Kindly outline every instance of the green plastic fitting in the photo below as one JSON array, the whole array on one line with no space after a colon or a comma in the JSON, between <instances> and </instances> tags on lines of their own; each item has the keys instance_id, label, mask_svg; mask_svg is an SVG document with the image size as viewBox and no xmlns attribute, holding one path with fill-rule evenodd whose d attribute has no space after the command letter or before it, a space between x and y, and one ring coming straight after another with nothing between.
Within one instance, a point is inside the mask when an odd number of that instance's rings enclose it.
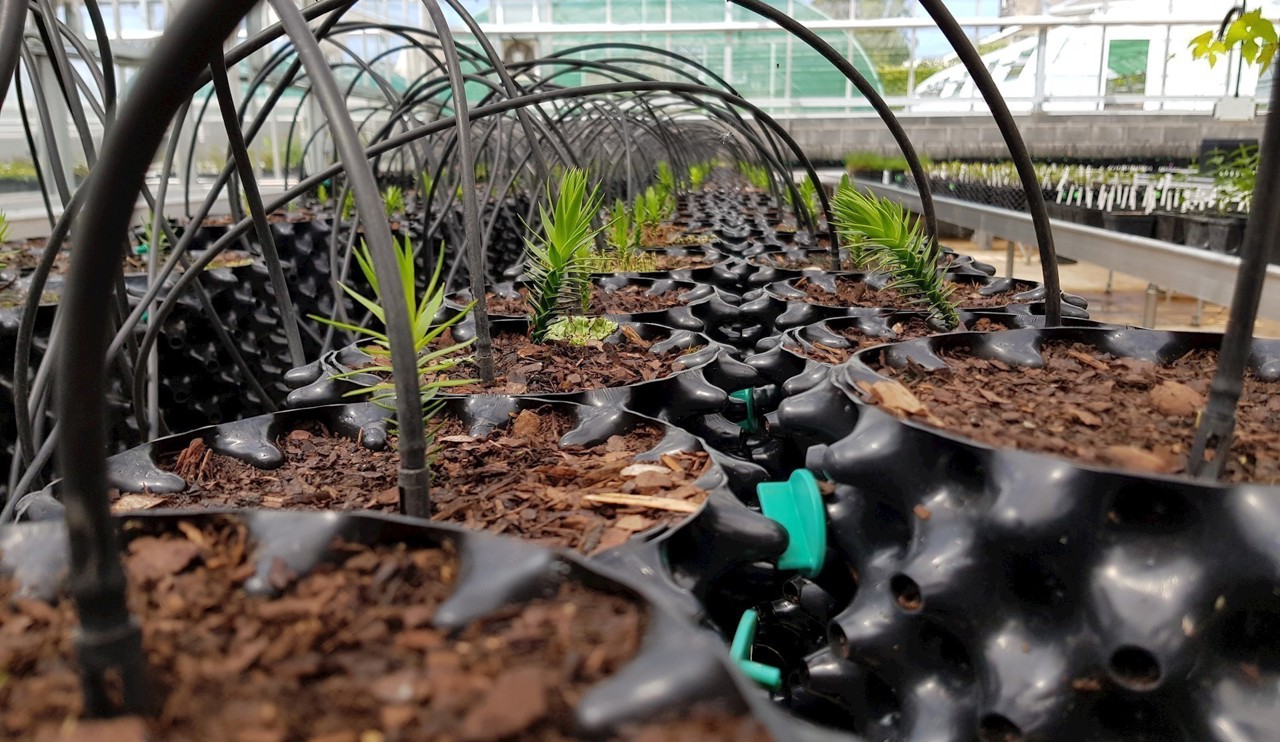
<instances>
[{"instance_id":1,"label":"green plastic fitting","mask_svg":"<svg viewBox=\"0 0 1280 742\"><path fill-rule=\"evenodd\" d=\"M781 525L789 536L788 546L777 562L779 569L795 570L807 577L814 577L820 572L824 564L826 548L826 512L816 478L808 469L796 469L786 482L765 482L757 485L757 492L763 514Z\"/></svg>"},{"instance_id":2,"label":"green plastic fitting","mask_svg":"<svg viewBox=\"0 0 1280 742\"><path fill-rule=\"evenodd\" d=\"M730 656L742 671L756 683L771 690L777 690L782 685L782 674L780 669L749 659L759 620L756 609L748 609L743 615L736 630L730 649Z\"/></svg>"}]
</instances>

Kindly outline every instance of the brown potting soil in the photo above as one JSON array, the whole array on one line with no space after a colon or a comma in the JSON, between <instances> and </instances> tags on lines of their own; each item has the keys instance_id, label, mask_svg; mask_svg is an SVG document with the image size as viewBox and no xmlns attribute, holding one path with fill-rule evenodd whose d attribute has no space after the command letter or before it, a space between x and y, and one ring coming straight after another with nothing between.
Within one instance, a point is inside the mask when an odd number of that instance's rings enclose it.
<instances>
[{"instance_id":1,"label":"brown potting soil","mask_svg":"<svg viewBox=\"0 0 1280 742\"><path fill-rule=\"evenodd\" d=\"M557 441L574 426L571 417L558 412L524 410L509 424L483 438L470 437L456 418L446 421L435 438L439 449L431 466L433 519L589 553L620 545L636 532L685 519L705 498L706 492L691 483L709 467L709 457L703 452L665 454L660 461L637 463L634 455L650 450L663 435L657 426L641 426L593 447L559 446ZM186 478L188 490L175 494L129 493L112 505L116 512L156 507L247 508L398 511L397 469L400 460L395 450L373 451L313 423L283 435L275 441L287 460L281 468L266 471L208 449L199 438L179 454L163 458L159 466Z\"/></svg>"},{"instance_id":2,"label":"brown potting soil","mask_svg":"<svg viewBox=\"0 0 1280 742\"><path fill-rule=\"evenodd\" d=\"M920 305L905 298L893 289L877 291L862 281L848 276L837 276L835 280L837 292L833 294L804 277L795 280L792 286L805 292L807 302L829 306L881 307L899 309L919 309ZM979 293L980 285L975 283L965 283L947 282L956 288L951 300L961 309L977 309L1007 306L1018 291L1012 290L988 296Z\"/></svg>"},{"instance_id":3,"label":"brown potting soil","mask_svg":"<svg viewBox=\"0 0 1280 742\"><path fill-rule=\"evenodd\" d=\"M841 330L840 334L851 343L851 347L847 348L834 347L819 343L787 345L789 349L798 354L820 363L835 365L847 361L853 354L870 347L931 336L939 333L920 318L912 318L904 322L895 323L890 329L895 333L895 337L875 337L864 334L852 327ZM966 331L985 332L1001 330L1005 327L986 318L982 318L970 326L959 328L955 331Z\"/></svg>"},{"instance_id":4,"label":"brown potting soil","mask_svg":"<svg viewBox=\"0 0 1280 742\"><path fill-rule=\"evenodd\" d=\"M830 256L815 251L803 257L794 257L794 253L788 253L764 255L753 259L761 265L788 270L816 270L825 271L831 268ZM857 271L861 268L842 255L840 271Z\"/></svg>"},{"instance_id":5,"label":"brown potting soil","mask_svg":"<svg viewBox=\"0 0 1280 742\"><path fill-rule=\"evenodd\" d=\"M1194 351L1164 367L1138 359L1112 357L1084 344L1051 343L1044 348L1045 368L1029 368L971 357L964 350L944 351L950 369L923 373L918 367L877 369L896 380L862 387L879 405L899 414L989 445L1045 452L1088 464L1114 467L1142 473L1185 474L1187 456L1194 438L1198 413L1204 406L1216 364L1216 351ZM1280 384L1263 382L1247 375L1237 417L1235 438L1222 480L1226 482L1280 483Z\"/></svg>"},{"instance_id":6,"label":"brown potting soil","mask_svg":"<svg viewBox=\"0 0 1280 742\"><path fill-rule=\"evenodd\" d=\"M252 545L241 522L227 519L202 527L183 522L177 532L134 538L126 555L130 607L140 619L151 675L164 706L156 718L77 723L82 706L72 647L77 618L69 599L52 604L16 596L13 582L0 579L0 665L7 675L0 685L0 730L8 740L171 740L208 742L414 740L496 741L500 739L557 741L575 739L571 711L591 685L612 675L636 654L648 620L642 607L626 598L566 583L555 596L505 608L453 634L429 625L439 605L451 594L459 564L449 549L337 544L335 559L298 578L279 562L270 579L283 594L276 598L248 596L242 586L255 570Z\"/></svg>"},{"instance_id":7,"label":"brown potting soil","mask_svg":"<svg viewBox=\"0 0 1280 742\"><path fill-rule=\"evenodd\" d=\"M651 343L625 327L622 340L616 344L599 342L584 346L575 346L565 342L532 343L526 335L517 333L501 333L493 336L495 381L486 386L479 382L450 388L453 393L525 394L530 393L562 393L624 386L666 377L679 369L678 361L686 351L675 349L662 353L650 352ZM449 379L477 379L477 373L473 362L469 361L449 369ZM449 338L439 342L452 342Z\"/></svg>"},{"instance_id":8,"label":"brown potting soil","mask_svg":"<svg viewBox=\"0 0 1280 742\"><path fill-rule=\"evenodd\" d=\"M592 314L630 314L663 310L682 304L686 290L673 290L658 294L649 295L650 286L630 285L611 290L607 290L595 284L592 288L591 309ZM518 297L487 295L488 310L492 315L523 316L527 311L526 300L527 288L519 287Z\"/></svg>"}]
</instances>

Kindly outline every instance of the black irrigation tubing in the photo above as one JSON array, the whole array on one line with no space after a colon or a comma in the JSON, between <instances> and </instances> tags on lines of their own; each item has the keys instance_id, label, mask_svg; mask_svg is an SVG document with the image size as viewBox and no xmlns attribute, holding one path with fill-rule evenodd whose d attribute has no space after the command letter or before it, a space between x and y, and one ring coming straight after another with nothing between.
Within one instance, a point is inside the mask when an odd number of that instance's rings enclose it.
<instances>
[{"instance_id":1,"label":"black irrigation tubing","mask_svg":"<svg viewBox=\"0 0 1280 742\"><path fill-rule=\"evenodd\" d=\"M15 75L15 95L19 108L19 112L28 149L31 154L42 201L45 209L50 229L54 226L56 219L54 215L52 203L48 190L48 184L43 171L39 164L37 153L38 149L27 112L22 86L21 75Z\"/></svg>"},{"instance_id":2,"label":"black irrigation tubing","mask_svg":"<svg viewBox=\"0 0 1280 742\"><path fill-rule=\"evenodd\" d=\"M82 4L90 18L90 23L97 42L100 60L102 64L103 80L104 84L102 89L104 108L107 114L104 120L104 124L112 120L117 103L117 91L115 73L114 57L110 45L110 41L101 12L96 0L83 0Z\"/></svg>"},{"instance_id":3,"label":"black irrigation tubing","mask_svg":"<svg viewBox=\"0 0 1280 742\"><path fill-rule=\"evenodd\" d=\"M356 192L356 206L365 224L365 237L375 272L381 285L392 288L381 295L395 381L400 460L399 481L401 509L408 514L430 514L429 474L426 457L426 435L417 370L417 353L414 347L409 301L402 292L393 289L399 285L397 263L389 225L383 217L377 182L353 125L346 115L344 104L319 44L292 0L270 0L292 41L312 83L318 101L330 122L330 128L349 182Z\"/></svg>"},{"instance_id":4,"label":"black irrigation tubing","mask_svg":"<svg viewBox=\"0 0 1280 742\"><path fill-rule=\"evenodd\" d=\"M739 91L726 80L708 67L687 56L662 48L627 42L602 42L571 47L546 55L544 59L551 60L589 51L602 50L623 49L639 51L678 60L704 74L720 85L727 91L736 95L740 95ZM652 64L653 60L644 60Z\"/></svg>"},{"instance_id":5,"label":"black irrigation tubing","mask_svg":"<svg viewBox=\"0 0 1280 742\"><path fill-rule=\"evenodd\" d=\"M477 302L471 312L475 328L475 362L478 375L483 382L491 382L495 376L493 349L485 297L484 247L480 244L479 223L479 207L475 190L474 155L472 148L471 121L460 60L448 22L437 0L424 0L424 4L439 35L452 89L461 168L460 176L463 189L464 235L463 253L467 258L471 291ZM429 515L429 509L420 515Z\"/></svg>"},{"instance_id":6,"label":"black irrigation tubing","mask_svg":"<svg viewBox=\"0 0 1280 742\"><path fill-rule=\"evenodd\" d=\"M220 50L210 58L210 70L233 160L237 165L250 211L276 300L292 364L296 368L306 362L298 326L298 321L273 236L262 206L262 200L239 123L235 104L226 72L226 61ZM233 194L229 188L228 196L234 204Z\"/></svg>"},{"instance_id":7,"label":"black irrigation tubing","mask_svg":"<svg viewBox=\"0 0 1280 742\"><path fill-rule=\"evenodd\" d=\"M921 4L932 18L954 49L986 102L1009 151L1027 199L1027 204L1036 234L1046 296L1045 309L1046 327L1062 326L1062 298L1056 253L1046 205L1031 158L1011 112L980 55L941 0L920 0ZM732 0L754 2L760 0Z\"/></svg>"},{"instance_id":8,"label":"black irrigation tubing","mask_svg":"<svg viewBox=\"0 0 1280 742\"><path fill-rule=\"evenodd\" d=\"M587 94L599 92L626 92L628 84L616 84L574 89L560 89L511 101L503 101L475 109L476 118L504 113L516 105L529 105L580 96L584 90ZM376 143L365 150L366 156L370 158L416 139L445 130L455 125L455 119L449 118L440 120L397 137L391 142ZM303 194L321 182L341 172L341 165L332 165L300 182L264 207L273 210ZM216 241L194 265L197 272L214 259L232 241L236 239L248 229L248 221L242 221L230 227L227 233ZM659 91L672 90L678 93L708 92L749 108L753 107L745 101L737 102L721 91L710 90L698 85L651 82L629 84L632 89L641 84L643 90ZM153 321L160 322L176 301L176 297L194 277L190 268L176 283L170 297L165 300ZM154 328L150 328L142 343L142 352L146 351L155 339ZM798 159L804 155L790 138L786 137ZM780 126L766 115L763 119L780 131Z\"/></svg>"},{"instance_id":9,"label":"black irrigation tubing","mask_svg":"<svg viewBox=\"0 0 1280 742\"><path fill-rule=\"evenodd\" d=\"M133 313L121 323L122 329L113 342L109 356L115 358L122 339L133 357L138 357L135 347L136 342L131 330L145 311L145 307L153 301L176 266L186 262L186 251L196 230L189 230L179 239L175 238L166 221L161 223L170 241L174 245L159 282L149 287L146 296ZM66 229L58 230L55 225L46 254L31 277L32 283L19 331L15 366L24 370L29 359L35 313L31 306L37 303L57 251L65 238ZM196 283L193 288L201 302L202 309L210 318L219 341L256 391L271 404L269 397L258 382L254 373L240 355L231 338L221 326L203 286ZM28 378L25 371L15 374L15 409L19 412L18 437L20 442L27 441L22 447L24 454L33 446L30 426L22 422L30 419L27 390ZM197 223L207 214L231 171L232 166L229 162L206 199L201 215L191 223ZM45 370L53 367L50 358L41 363L41 373L36 377L35 394L41 398L49 380ZM163 318L153 315L153 325L148 332L157 332ZM141 376L135 376L134 392L137 396L143 388ZM125 313L122 288L116 294L121 314ZM255 121L251 131L261 127L265 120L265 111ZM69 220L75 216L70 202L63 220ZM327 26L337 21L337 16L329 16L321 26ZM154 210L154 202L144 185L143 193ZM140 398L135 396L135 407L141 407ZM127 372L126 378L134 374Z\"/></svg>"},{"instance_id":10,"label":"black irrigation tubing","mask_svg":"<svg viewBox=\"0 0 1280 742\"><path fill-rule=\"evenodd\" d=\"M1189 460L1189 472L1206 480L1218 480L1224 469L1234 437L1235 417L1252 346L1252 338L1268 265L1276 235L1280 233L1280 115L1267 115L1255 182L1254 205L1261 205L1250 210L1241 251L1242 255L1228 317L1207 402L1198 425ZM1280 85L1272 84L1269 110L1280 112Z\"/></svg>"},{"instance_id":11,"label":"black irrigation tubing","mask_svg":"<svg viewBox=\"0 0 1280 742\"><path fill-rule=\"evenodd\" d=\"M20 49L28 7L27 0L0 0L0 112L6 99L10 83L16 75Z\"/></svg>"},{"instance_id":12,"label":"black irrigation tubing","mask_svg":"<svg viewBox=\"0 0 1280 742\"><path fill-rule=\"evenodd\" d=\"M140 630L130 615L125 600L125 580L117 546L116 523L111 519L106 495L105 432L107 310L116 281L102 279L120 275L121 266L110 236L124 237L150 161L183 98L175 95L199 70L208 54L218 48L253 4L251 0L191 3L178 14L152 51L105 142L98 168L89 176L83 219L76 230L81 249L74 251L62 307L66 313L65 346L58 355L58 416L63 429L58 449L71 561L69 585L80 622L77 650L87 717L100 717L120 712L147 712L155 707L155 698L149 686ZM114 701L106 686L110 675L119 680L119 704Z\"/></svg>"},{"instance_id":13,"label":"black irrigation tubing","mask_svg":"<svg viewBox=\"0 0 1280 742\"><path fill-rule=\"evenodd\" d=\"M927 233L935 241L938 235L935 209L926 174L912 143L892 110L880 95L847 59L835 50L817 34L783 12L759 0L729 0L735 4L769 19L805 43L839 69L873 107L894 138L916 180ZM839 269L838 249L835 244L835 224L831 222L833 268ZM819 193L826 190L815 180Z\"/></svg>"},{"instance_id":14,"label":"black irrigation tubing","mask_svg":"<svg viewBox=\"0 0 1280 742\"><path fill-rule=\"evenodd\" d=\"M446 0L452 9L456 12L471 31L498 76L506 97L512 100L518 96L517 87L511 75L487 37L481 30L474 18L459 0ZM534 161L540 179L544 181L550 178L550 171L540 145L539 138L525 109L517 109L515 113L518 121L525 133L527 145L534 155Z\"/></svg>"},{"instance_id":15,"label":"black irrigation tubing","mask_svg":"<svg viewBox=\"0 0 1280 742\"><path fill-rule=\"evenodd\" d=\"M472 113L473 120L503 113L519 106L537 105L562 99L602 94L637 92L666 92L680 94L702 94L720 98L726 103L745 108L754 112L760 110L749 102L725 92L697 85L657 81L603 84L560 89L527 95L515 100L506 100L476 108ZM438 120L368 147L364 151L367 159L392 150L414 140L440 132L456 125L456 119L451 117ZM265 208L274 210L342 171L342 164L332 164L309 176L268 203ZM207 250L197 265L211 261L217 253L250 227L245 220L234 225ZM799 147L777 122L761 112L757 118L776 131L793 152L803 155ZM185 274L179 280L179 284L190 278Z\"/></svg>"},{"instance_id":16,"label":"black irrigation tubing","mask_svg":"<svg viewBox=\"0 0 1280 742\"><path fill-rule=\"evenodd\" d=\"M46 52L53 63L53 68L74 125L78 132L89 167L92 168L96 160L96 150L80 96L75 94L75 79L80 76L73 70L66 56L64 47L60 44L55 44L46 24L36 24L36 28L44 43ZM48 0L39 0L39 5L56 32L57 28L56 16L48 4Z\"/></svg>"},{"instance_id":17,"label":"black irrigation tubing","mask_svg":"<svg viewBox=\"0 0 1280 742\"><path fill-rule=\"evenodd\" d=\"M104 71L95 65L91 64L92 54L82 39L63 23L55 18L54 27L58 34L72 46L81 59L86 62L86 66L97 85L97 93L105 98L107 86ZM85 98L104 126L108 124L107 108L104 104L100 104L93 95L94 90L90 88L78 71L67 62L64 49L56 46L55 51L62 55L67 69L73 72L73 79L77 86L86 93ZM65 95L72 95L74 90L64 90ZM41 14L35 14L38 19Z\"/></svg>"},{"instance_id":18,"label":"black irrigation tubing","mask_svg":"<svg viewBox=\"0 0 1280 742\"><path fill-rule=\"evenodd\" d=\"M21 52L23 61L32 84L32 93L44 140L50 168L59 199L65 210L71 198L70 188L67 183L61 155L55 145L56 140L52 125L52 118L48 106L48 102L43 93L43 75L38 69L34 58L28 46L24 41ZM33 151L33 162L39 167L39 159Z\"/></svg>"}]
</instances>

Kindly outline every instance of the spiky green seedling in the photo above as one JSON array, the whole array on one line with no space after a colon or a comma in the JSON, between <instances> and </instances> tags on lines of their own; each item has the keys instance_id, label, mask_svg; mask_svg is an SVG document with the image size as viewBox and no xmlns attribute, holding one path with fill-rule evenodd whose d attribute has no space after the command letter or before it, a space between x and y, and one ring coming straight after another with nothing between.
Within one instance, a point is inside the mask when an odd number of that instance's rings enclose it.
<instances>
[{"instance_id":1,"label":"spiky green seedling","mask_svg":"<svg viewBox=\"0 0 1280 742\"><path fill-rule=\"evenodd\" d=\"M397 215L403 213L405 206L405 198L403 189L397 186L391 185L386 188L383 193L383 199L384 205L388 218L393 218Z\"/></svg>"},{"instance_id":2,"label":"spiky green seedling","mask_svg":"<svg viewBox=\"0 0 1280 742\"><path fill-rule=\"evenodd\" d=\"M588 189L588 177L585 171L571 167L559 181L559 190L554 197L548 184L547 201L554 204L549 212L545 204L538 206L543 230L541 235L531 230L526 246L527 305L531 340L536 343L544 342L551 323L560 317L569 316L589 302L591 286L590 278L593 262L591 247L599 229L592 227L592 216L599 213L602 199L598 186Z\"/></svg>"},{"instance_id":3,"label":"spiky green seedling","mask_svg":"<svg viewBox=\"0 0 1280 742\"><path fill-rule=\"evenodd\" d=\"M924 306L948 330L959 325L959 316L952 298L955 287L946 281L940 264L941 246L926 235L918 222L913 221L905 208L892 200L861 192L852 186L846 177L841 183L832 205L840 236L849 247L851 256L857 265L888 274L891 278L888 288L894 289L908 301Z\"/></svg>"}]
</instances>

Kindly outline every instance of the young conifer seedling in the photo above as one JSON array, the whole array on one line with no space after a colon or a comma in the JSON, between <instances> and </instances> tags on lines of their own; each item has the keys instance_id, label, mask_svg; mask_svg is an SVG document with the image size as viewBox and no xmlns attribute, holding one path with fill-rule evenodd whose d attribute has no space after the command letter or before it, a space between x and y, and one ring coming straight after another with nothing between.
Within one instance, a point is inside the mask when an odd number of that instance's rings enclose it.
<instances>
[{"instance_id":1,"label":"young conifer seedling","mask_svg":"<svg viewBox=\"0 0 1280 742\"><path fill-rule=\"evenodd\" d=\"M405 203L405 198L403 189L394 185L390 185L383 191L383 200L386 213L389 219L393 219L398 215L404 213Z\"/></svg>"},{"instance_id":2,"label":"young conifer seedling","mask_svg":"<svg viewBox=\"0 0 1280 742\"><path fill-rule=\"evenodd\" d=\"M656 270L656 263L652 256L640 249L641 234L639 225L630 212L623 200L617 199L611 207L605 228L605 240L609 248L605 254L597 256L594 269L599 272L643 272Z\"/></svg>"},{"instance_id":3,"label":"young conifer seedling","mask_svg":"<svg viewBox=\"0 0 1280 742\"><path fill-rule=\"evenodd\" d=\"M703 162L690 165L687 178L689 184L692 190L697 190L702 187L710 173L712 168L712 162Z\"/></svg>"},{"instance_id":4,"label":"young conifer seedling","mask_svg":"<svg viewBox=\"0 0 1280 742\"><path fill-rule=\"evenodd\" d=\"M858 191L845 178L842 182L833 203L833 210L839 232L852 251L856 249L855 260L858 264L889 275L891 280L887 288L895 290L907 300L925 307L936 321L950 330L958 326L959 316L952 298L955 287L947 282L940 263L941 249L939 244L927 236L918 222L913 221L904 207L894 201Z\"/></svg>"},{"instance_id":5,"label":"young conifer seedling","mask_svg":"<svg viewBox=\"0 0 1280 742\"><path fill-rule=\"evenodd\" d=\"M582 323L567 322L575 315L585 312L584 300L589 301L591 287L590 276L594 262L591 249L598 230L592 226L592 217L599 213L602 199L596 186L588 192L588 177L585 171L571 167L560 179L558 193L553 194L548 183L547 201L552 204L550 211L544 203L539 208L542 230L540 234L531 230L526 245L527 302L530 338L538 344L555 338L551 330L559 323L569 323L568 329L582 329ZM604 331L598 323L590 323L592 332ZM611 333L611 329L594 339L602 339Z\"/></svg>"}]
</instances>

